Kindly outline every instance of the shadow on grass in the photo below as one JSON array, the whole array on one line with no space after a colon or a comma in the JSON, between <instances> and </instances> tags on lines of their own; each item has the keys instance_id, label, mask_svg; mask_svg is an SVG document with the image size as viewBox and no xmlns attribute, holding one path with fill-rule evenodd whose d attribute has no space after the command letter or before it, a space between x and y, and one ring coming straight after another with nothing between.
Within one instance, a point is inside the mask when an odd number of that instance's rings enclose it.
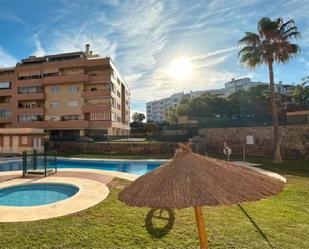
<instances>
[{"instance_id":1,"label":"shadow on grass","mask_svg":"<svg viewBox=\"0 0 309 249\"><path fill-rule=\"evenodd\" d=\"M174 225L175 217L174 211L171 209L151 209L147 214L146 218L145 219L145 227L148 233L153 237L157 238L161 238L169 233L173 226ZM167 223L162 227L157 227L154 221L154 219L158 219L160 220L167 221ZM159 211L159 215L155 214ZM166 215L162 215L162 212L166 213L164 214Z\"/></svg>"},{"instance_id":2,"label":"shadow on grass","mask_svg":"<svg viewBox=\"0 0 309 249\"><path fill-rule=\"evenodd\" d=\"M264 240L265 240L271 249L275 248L270 242L266 234L265 234L254 220L246 211L241 205L242 204L237 204L240 209L250 221L255 228Z\"/></svg>"}]
</instances>

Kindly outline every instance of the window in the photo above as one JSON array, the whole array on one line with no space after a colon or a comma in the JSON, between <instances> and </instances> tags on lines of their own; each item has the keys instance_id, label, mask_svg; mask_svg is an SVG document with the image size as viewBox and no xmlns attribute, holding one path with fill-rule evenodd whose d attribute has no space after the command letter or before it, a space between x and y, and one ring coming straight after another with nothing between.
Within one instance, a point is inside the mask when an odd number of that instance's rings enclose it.
<instances>
[{"instance_id":1,"label":"window","mask_svg":"<svg viewBox=\"0 0 309 249\"><path fill-rule=\"evenodd\" d=\"M43 121L43 114L20 114L22 115L18 115L18 122L24 122L39 121Z\"/></svg>"},{"instance_id":2,"label":"window","mask_svg":"<svg viewBox=\"0 0 309 249\"><path fill-rule=\"evenodd\" d=\"M116 108L116 99L115 98L111 98L111 103L112 107Z\"/></svg>"},{"instance_id":3,"label":"window","mask_svg":"<svg viewBox=\"0 0 309 249\"><path fill-rule=\"evenodd\" d=\"M117 109L120 110L121 108L120 104L117 103Z\"/></svg>"},{"instance_id":4,"label":"window","mask_svg":"<svg viewBox=\"0 0 309 249\"><path fill-rule=\"evenodd\" d=\"M119 91L117 91L117 96L120 97L121 95Z\"/></svg>"},{"instance_id":5,"label":"window","mask_svg":"<svg viewBox=\"0 0 309 249\"><path fill-rule=\"evenodd\" d=\"M18 93L20 94L35 93L41 93L43 89L42 90L42 86L28 86L26 87L18 87Z\"/></svg>"},{"instance_id":6,"label":"window","mask_svg":"<svg viewBox=\"0 0 309 249\"><path fill-rule=\"evenodd\" d=\"M110 112L104 112L100 113L94 112L95 113L90 113L90 120L99 120L101 121L110 120L111 118Z\"/></svg>"},{"instance_id":7,"label":"window","mask_svg":"<svg viewBox=\"0 0 309 249\"><path fill-rule=\"evenodd\" d=\"M58 101L51 101L50 103L50 107L53 108L58 108L60 106L60 102Z\"/></svg>"},{"instance_id":8,"label":"window","mask_svg":"<svg viewBox=\"0 0 309 249\"><path fill-rule=\"evenodd\" d=\"M28 143L28 137L26 136L22 136L21 139L21 144L23 145L27 145Z\"/></svg>"},{"instance_id":9,"label":"window","mask_svg":"<svg viewBox=\"0 0 309 249\"><path fill-rule=\"evenodd\" d=\"M70 93L75 93L79 91L79 87L77 86L76 86L72 85L74 86L69 86L69 88L68 89Z\"/></svg>"},{"instance_id":10,"label":"window","mask_svg":"<svg viewBox=\"0 0 309 249\"><path fill-rule=\"evenodd\" d=\"M79 102L77 101L68 101L67 104L68 107L78 107L79 106Z\"/></svg>"},{"instance_id":11,"label":"window","mask_svg":"<svg viewBox=\"0 0 309 249\"><path fill-rule=\"evenodd\" d=\"M11 87L11 82L1 82L0 85L0 89L10 89Z\"/></svg>"},{"instance_id":12,"label":"window","mask_svg":"<svg viewBox=\"0 0 309 249\"><path fill-rule=\"evenodd\" d=\"M112 113L112 121L116 122L116 114L114 113Z\"/></svg>"},{"instance_id":13,"label":"window","mask_svg":"<svg viewBox=\"0 0 309 249\"><path fill-rule=\"evenodd\" d=\"M80 115L65 115L61 118L64 120L79 120L80 119Z\"/></svg>"},{"instance_id":14,"label":"window","mask_svg":"<svg viewBox=\"0 0 309 249\"><path fill-rule=\"evenodd\" d=\"M115 90L115 85L112 83L110 83L110 85L111 91L115 93L116 89Z\"/></svg>"},{"instance_id":15,"label":"window","mask_svg":"<svg viewBox=\"0 0 309 249\"><path fill-rule=\"evenodd\" d=\"M11 116L11 112L12 114L11 110L7 109L0 109L0 117L6 117Z\"/></svg>"},{"instance_id":16,"label":"window","mask_svg":"<svg viewBox=\"0 0 309 249\"><path fill-rule=\"evenodd\" d=\"M54 86L51 88L51 92L56 93L60 92L60 87L58 86Z\"/></svg>"}]
</instances>

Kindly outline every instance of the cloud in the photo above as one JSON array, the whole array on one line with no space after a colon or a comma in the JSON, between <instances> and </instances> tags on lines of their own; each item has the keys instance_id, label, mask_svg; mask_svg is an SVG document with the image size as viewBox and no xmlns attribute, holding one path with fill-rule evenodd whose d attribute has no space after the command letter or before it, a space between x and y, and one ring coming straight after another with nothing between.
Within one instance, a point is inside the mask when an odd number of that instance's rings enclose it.
<instances>
[{"instance_id":1,"label":"cloud","mask_svg":"<svg viewBox=\"0 0 309 249\"><path fill-rule=\"evenodd\" d=\"M204 54L197 55L190 58L192 60L199 60L208 58L214 56L228 53L233 52L237 50L237 48L238 47L234 46L233 47L221 49L215 50L215 51Z\"/></svg>"},{"instance_id":2,"label":"cloud","mask_svg":"<svg viewBox=\"0 0 309 249\"><path fill-rule=\"evenodd\" d=\"M46 52L44 48L43 48L41 43L37 35L35 33L34 37L36 50L33 52L33 56L34 55L38 57L40 57L46 55Z\"/></svg>"},{"instance_id":3,"label":"cloud","mask_svg":"<svg viewBox=\"0 0 309 249\"><path fill-rule=\"evenodd\" d=\"M17 61L17 59L13 56L9 54L1 47L0 48L0 67L11 67L16 65Z\"/></svg>"},{"instance_id":4,"label":"cloud","mask_svg":"<svg viewBox=\"0 0 309 249\"><path fill-rule=\"evenodd\" d=\"M270 0L252 0L248 1L238 0L229 1L217 0L202 1L196 0L188 1L166 0L139 0L123 1L104 0L79 3L66 1L59 2L59 8L53 10L53 16L48 23L38 25L34 28L35 54L42 55L84 50L85 43L89 43L94 53L98 53L102 56L111 56L132 90L132 101L139 101L139 103L168 96L176 92L204 89L219 88L231 78L249 74L259 80L268 79L264 67L253 72L239 65L236 53L237 49L237 41L243 36L246 31L256 31L256 24L260 17L266 15L271 17L284 16L291 18L298 15L302 22L300 28L304 38L299 42L303 47L308 48L309 24L304 11L309 8L309 4L297 9L298 1L292 0L282 4L275 1L265 9L264 5ZM193 65L193 73L190 80L177 80L172 78L166 73L166 69L174 59L180 56L190 59ZM300 71L308 68L308 59L304 53L298 64L303 67L297 69ZM142 105L139 105L135 110L142 110ZM30 38L33 42L33 34ZM281 78L283 74L276 76Z\"/></svg>"}]
</instances>

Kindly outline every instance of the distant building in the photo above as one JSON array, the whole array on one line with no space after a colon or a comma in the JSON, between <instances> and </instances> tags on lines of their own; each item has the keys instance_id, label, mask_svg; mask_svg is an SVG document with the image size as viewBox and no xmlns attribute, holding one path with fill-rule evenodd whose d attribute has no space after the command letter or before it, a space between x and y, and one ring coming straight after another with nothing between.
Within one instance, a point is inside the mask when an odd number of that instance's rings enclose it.
<instances>
[{"instance_id":1,"label":"distant building","mask_svg":"<svg viewBox=\"0 0 309 249\"><path fill-rule=\"evenodd\" d=\"M20 154L24 151L38 150L36 152L44 152L44 130L36 128L0 128L0 153L14 153Z\"/></svg>"},{"instance_id":2,"label":"distant building","mask_svg":"<svg viewBox=\"0 0 309 249\"><path fill-rule=\"evenodd\" d=\"M185 96L184 93L176 93L169 97L165 98L159 100L146 103L146 106L147 120L149 120L157 122L162 122L166 120L165 118L165 114L168 109L172 107L176 107L180 102L183 98Z\"/></svg>"},{"instance_id":3,"label":"distant building","mask_svg":"<svg viewBox=\"0 0 309 249\"><path fill-rule=\"evenodd\" d=\"M225 83L225 87L222 89L220 89L225 91L225 96L228 96L233 93L237 92L241 90L245 90L245 91L252 87L254 87L260 85L269 85L269 83L262 82L258 81L257 82L253 81L248 77L243 78L237 79L232 78L232 80L228 82ZM284 94L288 93L288 92L291 87L291 85L283 85L282 82L277 83L279 84L275 84L275 92L278 93Z\"/></svg>"},{"instance_id":4,"label":"distant building","mask_svg":"<svg viewBox=\"0 0 309 249\"><path fill-rule=\"evenodd\" d=\"M158 122L162 122L166 121L166 112L169 108L177 106L184 97L191 98L199 96L205 93L209 93L214 94L221 97L226 97L233 93L243 90L247 90L252 87L260 85L268 85L269 83L260 82L260 81L256 82L252 81L248 76L244 78L236 79L233 78L229 81L224 84L224 88L218 89L214 89L198 91L192 91L188 93L175 93L169 97L149 102L146 103L147 120ZM275 84L275 92L283 94L287 94L292 85L284 85L280 82L279 84Z\"/></svg>"}]
</instances>

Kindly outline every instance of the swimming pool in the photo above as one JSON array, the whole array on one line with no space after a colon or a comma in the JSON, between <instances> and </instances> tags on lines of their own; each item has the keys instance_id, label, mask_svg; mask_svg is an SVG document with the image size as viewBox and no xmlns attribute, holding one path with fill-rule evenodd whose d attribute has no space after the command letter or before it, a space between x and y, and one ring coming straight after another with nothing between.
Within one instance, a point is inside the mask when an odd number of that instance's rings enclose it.
<instances>
[{"instance_id":1,"label":"swimming pool","mask_svg":"<svg viewBox=\"0 0 309 249\"><path fill-rule=\"evenodd\" d=\"M61 201L70 197L76 194L79 190L79 188L72 185L66 184L52 183L40 184L23 184L6 188L0 189L0 206L20 206L18 207L27 206L33 206L44 205Z\"/></svg>"},{"instance_id":2,"label":"swimming pool","mask_svg":"<svg viewBox=\"0 0 309 249\"><path fill-rule=\"evenodd\" d=\"M86 160L64 159L57 159L57 168L72 168L93 169L104 170L124 172L133 174L138 175L142 175L153 170L161 165L165 161L116 161L118 160L113 161L91 160ZM4 162L0 164L0 171L6 171L21 170L22 166L21 160L12 161Z\"/></svg>"}]
</instances>

